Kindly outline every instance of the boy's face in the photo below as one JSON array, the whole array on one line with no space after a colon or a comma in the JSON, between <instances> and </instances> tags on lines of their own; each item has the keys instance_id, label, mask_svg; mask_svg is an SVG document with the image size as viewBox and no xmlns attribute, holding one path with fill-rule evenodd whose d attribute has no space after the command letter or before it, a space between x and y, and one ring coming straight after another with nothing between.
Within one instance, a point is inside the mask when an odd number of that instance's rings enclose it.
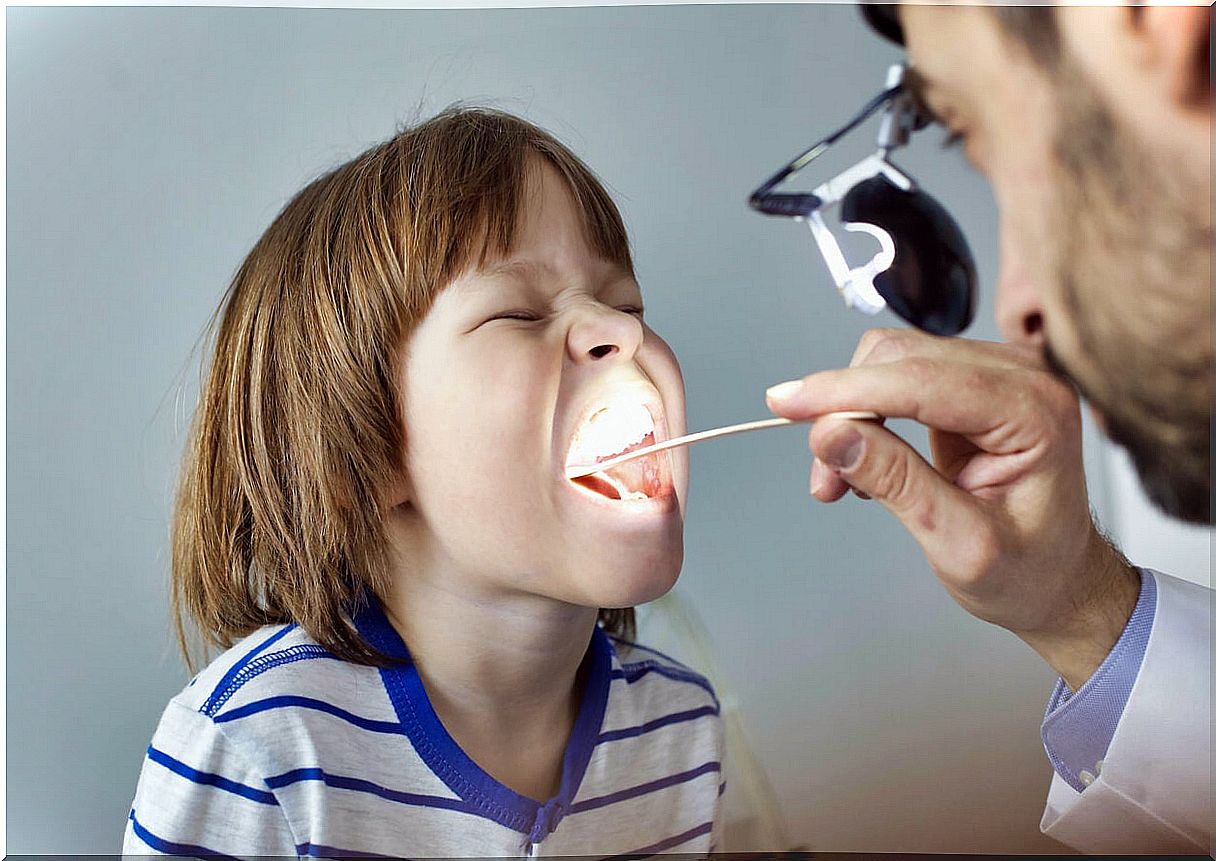
<instances>
[{"instance_id":1,"label":"boy's face","mask_svg":"<svg viewBox=\"0 0 1216 861\"><path fill-rule=\"evenodd\" d=\"M587 245L570 190L553 168L537 161L510 258L489 260L483 270L468 270L442 291L409 340L402 375L407 505L400 509L411 576L436 576L450 586L457 577L481 590L531 593L590 607L617 607L641 603L665 593L675 582L683 559L683 510L687 484L687 457L683 448L642 458L583 486L565 478L566 464L613 455L651 432L655 442L686 433L683 383L677 361L667 345L642 323L639 285L627 271L598 257Z\"/></svg>"}]
</instances>

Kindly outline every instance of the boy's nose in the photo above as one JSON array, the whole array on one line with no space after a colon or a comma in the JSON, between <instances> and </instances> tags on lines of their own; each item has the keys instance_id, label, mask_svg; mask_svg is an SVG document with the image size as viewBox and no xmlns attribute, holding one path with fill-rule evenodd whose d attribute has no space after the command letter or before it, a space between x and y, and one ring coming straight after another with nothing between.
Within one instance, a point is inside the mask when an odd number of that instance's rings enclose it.
<instances>
[{"instance_id":1,"label":"boy's nose","mask_svg":"<svg viewBox=\"0 0 1216 861\"><path fill-rule=\"evenodd\" d=\"M605 360L614 356L625 359L632 358L639 348L643 338L642 324L635 316L612 308L596 307L580 311L579 317L571 327L568 338L569 351L576 362Z\"/></svg>"}]
</instances>

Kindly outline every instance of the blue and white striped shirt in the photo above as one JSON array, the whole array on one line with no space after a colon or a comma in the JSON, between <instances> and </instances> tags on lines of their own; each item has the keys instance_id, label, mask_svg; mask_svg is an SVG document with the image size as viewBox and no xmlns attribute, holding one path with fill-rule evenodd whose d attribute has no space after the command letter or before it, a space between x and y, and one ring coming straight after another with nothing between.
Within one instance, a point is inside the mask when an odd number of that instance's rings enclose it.
<instances>
[{"instance_id":1,"label":"blue and white striped shirt","mask_svg":"<svg viewBox=\"0 0 1216 861\"><path fill-rule=\"evenodd\" d=\"M559 794L543 803L517 794L480 769L444 730L412 665L383 670L338 660L295 625L264 627L219 657L168 704L147 753L125 831L124 854L450 857L545 855L645 855L663 852L704 853L712 848L722 789L723 733L716 696L704 678L664 655L611 637L597 628L590 643L584 696L565 752ZM367 641L390 655L408 657L404 644L374 602L355 621Z\"/></svg>"}]
</instances>

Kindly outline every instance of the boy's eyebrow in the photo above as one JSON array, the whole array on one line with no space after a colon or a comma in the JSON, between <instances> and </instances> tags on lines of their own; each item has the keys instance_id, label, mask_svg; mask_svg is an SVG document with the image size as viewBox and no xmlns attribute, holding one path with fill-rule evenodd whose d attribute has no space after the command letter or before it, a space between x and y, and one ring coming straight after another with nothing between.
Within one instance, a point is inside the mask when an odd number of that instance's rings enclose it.
<instances>
[{"instance_id":1,"label":"boy's eyebrow","mask_svg":"<svg viewBox=\"0 0 1216 861\"><path fill-rule=\"evenodd\" d=\"M529 260L512 259L512 260L501 261L478 270L480 276L489 278L500 277L507 277L522 280L536 280L548 267ZM625 266L618 264L614 264L614 268L621 277L633 277L633 273Z\"/></svg>"},{"instance_id":2,"label":"boy's eyebrow","mask_svg":"<svg viewBox=\"0 0 1216 861\"><path fill-rule=\"evenodd\" d=\"M533 280L538 269L532 261L513 259L498 262L481 267L476 267L466 271L464 275L456 280L453 285L460 292L472 295L490 294L498 289L479 282L492 279L505 278L518 282Z\"/></svg>"},{"instance_id":3,"label":"boy's eyebrow","mask_svg":"<svg viewBox=\"0 0 1216 861\"><path fill-rule=\"evenodd\" d=\"M533 261L513 259L513 260L500 261L492 265L487 266L479 270L479 274L485 277L512 277L524 279L536 276L538 267Z\"/></svg>"}]
</instances>

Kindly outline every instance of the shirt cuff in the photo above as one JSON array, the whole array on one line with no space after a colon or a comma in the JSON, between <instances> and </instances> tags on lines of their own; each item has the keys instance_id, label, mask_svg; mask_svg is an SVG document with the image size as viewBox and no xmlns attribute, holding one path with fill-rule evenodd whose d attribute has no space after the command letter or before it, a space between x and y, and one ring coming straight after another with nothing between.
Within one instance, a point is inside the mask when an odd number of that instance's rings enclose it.
<instances>
[{"instance_id":1,"label":"shirt cuff","mask_svg":"<svg viewBox=\"0 0 1216 861\"><path fill-rule=\"evenodd\" d=\"M1138 601L1120 637L1097 671L1077 692L1071 693L1062 679L1058 679L1047 706L1041 731L1045 751L1056 772L1074 789L1081 792L1100 774L1102 763L1128 700L1144 657L1155 614L1156 586L1152 571L1140 568L1141 586Z\"/></svg>"}]
</instances>

